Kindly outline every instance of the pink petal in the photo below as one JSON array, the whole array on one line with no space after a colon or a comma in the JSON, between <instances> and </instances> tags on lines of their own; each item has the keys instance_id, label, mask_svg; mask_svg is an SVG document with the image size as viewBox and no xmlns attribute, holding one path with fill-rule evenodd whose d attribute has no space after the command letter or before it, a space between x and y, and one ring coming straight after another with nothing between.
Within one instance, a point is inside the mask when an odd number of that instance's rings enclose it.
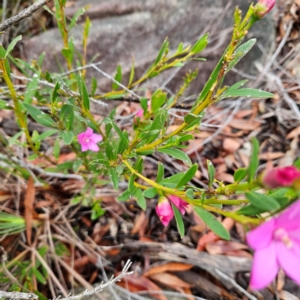
<instances>
[{"instance_id":1,"label":"pink petal","mask_svg":"<svg viewBox=\"0 0 300 300\"><path fill-rule=\"evenodd\" d=\"M253 230L248 233L246 237L248 245L253 249L256 250L264 248L268 246L271 242L273 237L273 233L275 228L275 223L276 219L274 218L260 225Z\"/></svg>"},{"instance_id":2,"label":"pink petal","mask_svg":"<svg viewBox=\"0 0 300 300\"><path fill-rule=\"evenodd\" d=\"M251 289L261 289L269 285L276 276L279 270L279 265L277 261L274 243L271 243L269 246L263 249L257 250L254 254L251 273L250 284Z\"/></svg>"},{"instance_id":3,"label":"pink petal","mask_svg":"<svg viewBox=\"0 0 300 300\"><path fill-rule=\"evenodd\" d=\"M89 150L89 148L87 144L81 144L81 151L84 152L88 150Z\"/></svg>"},{"instance_id":4,"label":"pink petal","mask_svg":"<svg viewBox=\"0 0 300 300\"><path fill-rule=\"evenodd\" d=\"M77 135L77 136L79 143L82 143L84 138L85 138L85 132L83 132Z\"/></svg>"},{"instance_id":5,"label":"pink petal","mask_svg":"<svg viewBox=\"0 0 300 300\"><path fill-rule=\"evenodd\" d=\"M90 138L94 143L98 143L98 142L102 141L103 137L101 135L97 134L92 134L91 138Z\"/></svg>"},{"instance_id":6,"label":"pink petal","mask_svg":"<svg viewBox=\"0 0 300 300\"><path fill-rule=\"evenodd\" d=\"M143 109L139 109L135 115L136 117L140 117L141 118L142 117L144 113Z\"/></svg>"},{"instance_id":7,"label":"pink petal","mask_svg":"<svg viewBox=\"0 0 300 300\"><path fill-rule=\"evenodd\" d=\"M99 148L97 144L91 142L91 143L88 144L88 149L94 152L98 152L99 150Z\"/></svg>"},{"instance_id":8,"label":"pink petal","mask_svg":"<svg viewBox=\"0 0 300 300\"><path fill-rule=\"evenodd\" d=\"M89 127L88 127L85 133L87 137L90 137L93 133L93 129Z\"/></svg>"},{"instance_id":9,"label":"pink petal","mask_svg":"<svg viewBox=\"0 0 300 300\"><path fill-rule=\"evenodd\" d=\"M289 249L283 242L279 242L279 241L275 243L277 255L279 263L286 274L298 284L300 284L300 245L298 241L294 240L292 240L292 245Z\"/></svg>"},{"instance_id":10,"label":"pink petal","mask_svg":"<svg viewBox=\"0 0 300 300\"><path fill-rule=\"evenodd\" d=\"M276 228L282 227L283 228L289 231L298 228L300 228L300 221L299 223L300 217L300 201L299 199L292 204L279 215L276 220Z\"/></svg>"},{"instance_id":11,"label":"pink petal","mask_svg":"<svg viewBox=\"0 0 300 300\"><path fill-rule=\"evenodd\" d=\"M187 203L177 196L173 195L168 195L168 199L177 207L182 215L186 214L185 213L185 209L187 208L188 204L189 203Z\"/></svg>"}]
</instances>

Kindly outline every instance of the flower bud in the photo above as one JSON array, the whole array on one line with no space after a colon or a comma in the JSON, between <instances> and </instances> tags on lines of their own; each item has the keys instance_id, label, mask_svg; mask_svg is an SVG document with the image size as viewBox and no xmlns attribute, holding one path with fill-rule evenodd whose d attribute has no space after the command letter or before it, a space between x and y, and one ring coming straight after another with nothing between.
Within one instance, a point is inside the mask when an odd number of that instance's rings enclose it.
<instances>
[{"instance_id":1,"label":"flower bud","mask_svg":"<svg viewBox=\"0 0 300 300\"><path fill-rule=\"evenodd\" d=\"M156 212L159 217L161 221L164 226L167 226L172 219L174 215L173 209L172 209L171 205L166 197L161 197L158 202L157 206L156 207Z\"/></svg>"},{"instance_id":2,"label":"flower bud","mask_svg":"<svg viewBox=\"0 0 300 300\"><path fill-rule=\"evenodd\" d=\"M187 202L186 202L180 198L174 195L168 195L167 197L178 209L183 216L185 213L185 209L187 208L188 204Z\"/></svg>"},{"instance_id":3,"label":"flower bud","mask_svg":"<svg viewBox=\"0 0 300 300\"><path fill-rule=\"evenodd\" d=\"M263 185L266 187L271 189L274 188L286 186L292 186L295 180L299 179L300 177L300 172L296 167L292 166L286 166L288 167L276 168L272 169L266 172L262 179Z\"/></svg>"},{"instance_id":4,"label":"flower bud","mask_svg":"<svg viewBox=\"0 0 300 300\"><path fill-rule=\"evenodd\" d=\"M276 2L276 0L259 0L257 4L255 6L255 10L254 15L260 19L261 18L271 10L274 6Z\"/></svg>"}]
</instances>

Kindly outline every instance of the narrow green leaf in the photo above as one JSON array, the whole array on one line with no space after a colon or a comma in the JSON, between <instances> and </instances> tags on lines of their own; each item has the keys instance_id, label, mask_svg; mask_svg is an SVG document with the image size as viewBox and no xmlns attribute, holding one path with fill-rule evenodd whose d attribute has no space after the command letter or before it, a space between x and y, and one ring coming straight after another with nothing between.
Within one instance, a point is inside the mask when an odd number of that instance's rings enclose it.
<instances>
[{"instance_id":1,"label":"narrow green leaf","mask_svg":"<svg viewBox=\"0 0 300 300\"><path fill-rule=\"evenodd\" d=\"M251 204L248 205L243 207L237 211L237 214L241 215L252 216L260 214L266 211L265 209L258 207L255 206Z\"/></svg>"},{"instance_id":2,"label":"narrow green leaf","mask_svg":"<svg viewBox=\"0 0 300 300\"><path fill-rule=\"evenodd\" d=\"M280 208L280 206L278 202L273 198L264 194L260 194L255 192L248 192L245 194L247 199L249 200L252 205L264 211L272 211Z\"/></svg>"},{"instance_id":3,"label":"narrow green leaf","mask_svg":"<svg viewBox=\"0 0 300 300\"><path fill-rule=\"evenodd\" d=\"M161 60L164 54L166 54L169 48L169 43L167 39L163 42L163 43L161 47L157 57L154 63L154 65L157 65Z\"/></svg>"},{"instance_id":4,"label":"narrow green leaf","mask_svg":"<svg viewBox=\"0 0 300 300\"><path fill-rule=\"evenodd\" d=\"M45 282L47 282L45 278L35 267L31 267L31 269L36 278L40 283L45 284L47 283Z\"/></svg>"},{"instance_id":5,"label":"narrow green leaf","mask_svg":"<svg viewBox=\"0 0 300 300\"><path fill-rule=\"evenodd\" d=\"M25 93L24 99L24 103L26 103L31 104L34 97L36 93L39 88L38 84L38 80L39 78L37 74L35 74L32 76L32 80L28 83Z\"/></svg>"},{"instance_id":6,"label":"narrow green leaf","mask_svg":"<svg viewBox=\"0 0 300 300\"><path fill-rule=\"evenodd\" d=\"M0 99L0 109L11 110L13 107L6 101Z\"/></svg>"},{"instance_id":7,"label":"narrow green leaf","mask_svg":"<svg viewBox=\"0 0 300 300\"><path fill-rule=\"evenodd\" d=\"M64 131L62 134L62 138L65 145L70 145L72 142L74 138L74 133L71 131Z\"/></svg>"},{"instance_id":8,"label":"narrow green leaf","mask_svg":"<svg viewBox=\"0 0 300 300\"><path fill-rule=\"evenodd\" d=\"M164 153L169 155L184 162L185 163L190 166L192 164L190 159L187 154L180 150L176 148L171 147L169 148L163 148L157 149L157 152Z\"/></svg>"},{"instance_id":9,"label":"narrow green leaf","mask_svg":"<svg viewBox=\"0 0 300 300\"><path fill-rule=\"evenodd\" d=\"M160 162L158 162L158 169L157 173L156 182L160 182L164 177L164 165Z\"/></svg>"},{"instance_id":10,"label":"narrow green leaf","mask_svg":"<svg viewBox=\"0 0 300 300\"><path fill-rule=\"evenodd\" d=\"M135 70L134 63L134 59L132 56L132 62L130 74L129 79L128 86L129 88L132 83L134 78Z\"/></svg>"},{"instance_id":11,"label":"narrow green leaf","mask_svg":"<svg viewBox=\"0 0 300 300\"><path fill-rule=\"evenodd\" d=\"M52 103L56 103L57 102L58 92L60 88L60 84L57 82L56 81L55 87L52 89L51 94L51 101Z\"/></svg>"},{"instance_id":12,"label":"narrow green leaf","mask_svg":"<svg viewBox=\"0 0 300 300\"><path fill-rule=\"evenodd\" d=\"M210 160L206 160L207 164L209 179L208 177L209 181L208 184L209 188L211 188L213 184L215 177L215 169L211 161Z\"/></svg>"},{"instance_id":13,"label":"narrow green leaf","mask_svg":"<svg viewBox=\"0 0 300 300\"><path fill-rule=\"evenodd\" d=\"M8 58L7 57L14 48L18 41L20 41L22 38L21 34L20 36L15 37L11 42L7 48L4 58Z\"/></svg>"},{"instance_id":14,"label":"narrow green leaf","mask_svg":"<svg viewBox=\"0 0 300 300\"><path fill-rule=\"evenodd\" d=\"M128 147L129 142L128 138L115 123L112 123L113 126L115 130L124 144L126 144Z\"/></svg>"},{"instance_id":15,"label":"narrow green leaf","mask_svg":"<svg viewBox=\"0 0 300 300\"><path fill-rule=\"evenodd\" d=\"M184 175L181 179L177 184L176 188L180 188L181 187L187 183L193 178L194 178L195 174L198 169L198 165L196 164L195 163L192 167L185 172L184 171Z\"/></svg>"},{"instance_id":16,"label":"narrow green leaf","mask_svg":"<svg viewBox=\"0 0 300 300\"><path fill-rule=\"evenodd\" d=\"M195 43L190 51L192 53L196 54L200 52L204 49L205 49L208 43L208 34L206 34L202 37Z\"/></svg>"},{"instance_id":17,"label":"narrow green leaf","mask_svg":"<svg viewBox=\"0 0 300 300\"><path fill-rule=\"evenodd\" d=\"M250 182L254 179L259 163L259 157L258 159L259 151L259 143L257 139L253 138L252 141L252 152L249 165L247 171L248 169L248 181Z\"/></svg>"},{"instance_id":18,"label":"narrow green leaf","mask_svg":"<svg viewBox=\"0 0 300 300\"><path fill-rule=\"evenodd\" d=\"M54 129L50 129L52 130L48 130L44 132L39 136L38 140L41 141L45 139L58 132L58 130Z\"/></svg>"},{"instance_id":19,"label":"narrow green leaf","mask_svg":"<svg viewBox=\"0 0 300 300\"><path fill-rule=\"evenodd\" d=\"M50 116L39 109L35 107L25 103L23 103L23 104L27 111L34 120L38 123L47 127L55 127L56 123L55 122Z\"/></svg>"},{"instance_id":20,"label":"narrow green leaf","mask_svg":"<svg viewBox=\"0 0 300 300\"><path fill-rule=\"evenodd\" d=\"M117 67L117 71L114 79L116 79L114 80L120 83L122 82L122 69L121 65L118 65ZM116 90L120 87L119 86L116 82L112 82L112 90Z\"/></svg>"},{"instance_id":21,"label":"narrow green leaf","mask_svg":"<svg viewBox=\"0 0 300 300\"><path fill-rule=\"evenodd\" d=\"M113 184L114 189L117 190L118 190L119 182L119 176L115 169L113 168L112 167L109 171L110 175L109 176Z\"/></svg>"},{"instance_id":22,"label":"narrow green leaf","mask_svg":"<svg viewBox=\"0 0 300 300\"><path fill-rule=\"evenodd\" d=\"M79 17L85 13L85 8L80 8L73 16L70 23L68 30L69 31L73 28L77 21Z\"/></svg>"},{"instance_id":23,"label":"narrow green leaf","mask_svg":"<svg viewBox=\"0 0 300 300\"><path fill-rule=\"evenodd\" d=\"M180 212L176 206L172 204L172 208L174 212L175 220L176 220L177 228L181 238L183 238L185 233L185 229L181 213Z\"/></svg>"},{"instance_id":24,"label":"narrow green leaf","mask_svg":"<svg viewBox=\"0 0 300 300\"><path fill-rule=\"evenodd\" d=\"M141 189L138 188L135 193L135 197L138 205L144 210L146 210L147 206L146 200Z\"/></svg>"},{"instance_id":25,"label":"narrow green leaf","mask_svg":"<svg viewBox=\"0 0 300 300\"><path fill-rule=\"evenodd\" d=\"M218 221L215 216L201 207L194 207L194 210L196 213L212 231L222 238L222 239L229 240L230 238L229 232L225 229L221 222Z\"/></svg>"},{"instance_id":26,"label":"narrow green leaf","mask_svg":"<svg viewBox=\"0 0 300 300\"><path fill-rule=\"evenodd\" d=\"M251 39L241 45L237 48L234 54L235 58L231 61L226 71L227 74L243 57L251 50L251 49L255 44L256 43L256 39Z\"/></svg>"},{"instance_id":27,"label":"narrow green leaf","mask_svg":"<svg viewBox=\"0 0 300 300\"><path fill-rule=\"evenodd\" d=\"M157 189L153 187L146 189L143 193L144 197L149 198L150 198L150 199L155 197L157 193Z\"/></svg>"},{"instance_id":28,"label":"narrow green leaf","mask_svg":"<svg viewBox=\"0 0 300 300\"><path fill-rule=\"evenodd\" d=\"M183 178L185 174L184 172L179 172L181 173L178 173L169 177L165 178L161 181L160 180L159 184L170 187L174 187L175 188L178 182Z\"/></svg>"},{"instance_id":29,"label":"narrow green leaf","mask_svg":"<svg viewBox=\"0 0 300 300\"><path fill-rule=\"evenodd\" d=\"M80 73L78 74L77 80L81 97L82 97L83 103L83 107L87 110L89 111L90 109L90 101L89 96L86 85Z\"/></svg>"},{"instance_id":30,"label":"narrow green leaf","mask_svg":"<svg viewBox=\"0 0 300 300\"><path fill-rule=\"evenodd\" d=\"M275 96L271 93L260 90L247 88L243 88L241 89L234 90L230 89L225 91L222 95L222 99L227 98L243 97L254 98L272 98Z\"/></svg>"},{"instance_id":31,"label":"narrow green leaf","mask_svg":"<svg viewBox=\"0 0 300 300\"><path fill-rule=\"evenodd\" d=\"M155 112L164 105L167 99L167 97L166 93L160 90L157 90L153 95L151 99L151 108L152 112Z\"/></svg>"},{"instance_id":32,"label":"narrow green leaf","mask_svg":"<svg viewBox=\"0 0 300 300\"><path fill-rule=\"evenodd\" d=\"M239 168L241 169L237 169L234 174L234 180L235 182L239 182L246 178L247 174L247 169L243 168Z\"/></svg>"}]
</instances>

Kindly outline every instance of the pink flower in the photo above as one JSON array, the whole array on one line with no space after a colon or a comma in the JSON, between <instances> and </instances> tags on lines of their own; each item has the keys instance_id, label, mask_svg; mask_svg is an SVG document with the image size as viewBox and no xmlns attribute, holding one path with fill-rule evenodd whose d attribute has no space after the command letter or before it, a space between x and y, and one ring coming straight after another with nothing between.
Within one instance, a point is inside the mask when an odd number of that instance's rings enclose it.
<instances>
[{"instance_id":1,"label":"pink flower","mask_svg":"<svg viewBox=\"0 0 300 300\"><path fill-rule=\"evenodd\" d=\"M178 209L183 216L185 213L185 209L187 208L188 204L188 203L184 201L180 198L174 195L168 195L167 197Z\"/></svg>"},{"instance_id":2,"label":"pink flower","mask_svg":"<svg viewBox=\"0 0 300 300\"><path fill-rule=\"evenodd\" d=\"M166 197L161 197L158 202L157 206L156 207L156 212L159 217L161 221L164 226L167 226L172 219L174 215L174 213L170 203L169 202Z\"/></svg>"},{"instance_id":3,"label":"pink flower","mask_svg":"<svg viewBox=\"0 0 300 300\"><path fill-rule=\"evenodd\" d=\"M88 127L86 131L81 133L77 136L79 144L81 145L81 151L84 152L88 150L94 151L95 152L99 151L99 148L97 144L99 142L103 140L102 136L98 134L94 134L92 129Z\"/></svg>"},{"instance_id":4,"label":"pink flower","mask_svg":"<svg viewBox=\"0 0 300 300\"><path fill-rule=\"evenodd\" d=\"M261 289L270 284L275 277L280 268L282 268L286 274L298 284L300 284L300 211L300 199L291 205L278 216L264 223L247 234L247 242L255 251L253 261L250 282L250 286L254 289Z\"/></svg>"},{"instance_id":5,"label":"pink flower","mask_svg":"<svg viewBox=\"0 0 300 300\"><path fill-rule=\"evenodd\" d=\"M267 171L262 180L263 184L268 188L276 188L282 186L291 186L296 179L300 178L300 172L296 167L292 166L286 166L288 167L276 168L272 169L269 171Z\"/></svg>"},{"instance_id":6,"label":"pink flower","mask_svg":"<svg viewBox=\"0 0 300 300\"><path fill-rule=\"evenodd\" d=\"M143 117L144 113L144 111L142 108L140 109L136 112L135 116L140 118ZM151 108L151 100L148 100L148 110L152 109Z\"/></svg>"},{"instance_id":7,"label":"pink flower","mask_svg":"<svg viewBox=\"0 0 300 300\"><path fill-rule=\"evenodd\" d=\"M259 0L255 7L255 13L253 14L259 18L261 18L266 14L273 8L276 3L276 0Z\"/></svg>"}]
</instances>

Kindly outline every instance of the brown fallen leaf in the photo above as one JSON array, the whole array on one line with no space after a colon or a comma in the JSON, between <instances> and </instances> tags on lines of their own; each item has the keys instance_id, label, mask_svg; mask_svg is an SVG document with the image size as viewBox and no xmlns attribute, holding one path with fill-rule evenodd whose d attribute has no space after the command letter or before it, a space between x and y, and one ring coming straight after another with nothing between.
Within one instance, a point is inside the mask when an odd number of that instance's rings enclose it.
<instances>
[{"instance_id":1,"label":"brown fallen leaf","mask_svg":"<svg viewBox=\"0 0 300 300\"><path fill-rule=\"evenodd\" d=\"M268 152L260 154L259 155L259 159L264 160L273 160L284 156L284 153L282 152Z\"/></svg>"},{"instance_id":2,"label":"brown fallen leaf","mask_svg":"<svg viewBox=\"0 0 300 300\"><path fill-rule=\"evenodd\" d=\"M236 129L246 130L247 131L254 130L261 125L261 122L256 121L244 120L238 119L234 119L229 123L229 127L230 126Z\"/></svg>"},{"instance_id":3,"label":"brown fallen leaf","mask_svg":"<svg viewBox=\"0 0 300 300\"><path fill-rule=\"evenodd\" d=\"M116 284L119 285L132 292L135 292L146 291L153 297L159 300L167 300L166 296L163 293L162 289L156 285L156 284L146 277L142 276L138 276L134 274L127 276L121 281ZM162 293L151 293L151 291L157 291Z\"/></svg>"},{"instance_id":4,"label":"brown fallen leaf","mask_svg":"<svg viewBox=\"0 0 300 300\"><path fill-rule=\"evenodd\" d=\"M200 238L198 242L196 250L197 249L198 251L202 251L205 249L205 245L209 242L220 240L220 237L215 234L215 233L211 231L201 237ZM224 219L222 223L225 228L225 230L226 228L229 232L234 225L234 223L235 223L233 219L227 217L227 218Z\"/></svg>"},{"instance_id":5,"label":"brown fallen leaf","mask_svg":"<svg viewBox=\"0 0 300 300\"><path fill-rule=\"evenodd\" d=\"M300 135L300 126L296 128L291 131L286 137L287 139L291 139L295 138L295 137Z\"/></svg>"},{"instance_id":6,"label":"brown fallen leaf","mask_svg":"<svg viewBox=\"0 0 300 300\"><path fill-rule=\"evenodd\" d=\"M146 224L148 223L147 220L146 215L144 211L142 211L135 219L134 226L131 231L131 234L135 234L139 233L142 227L145 228L145 222ZM139 234L142 235L144 234Z\"/></svg>"},{"instance_id":7,"label":"brown fallen leaf","mask_svg":"<svg viewBox=\"0 0 300 300\"><path fill-rule=\"evenodd\" d=\"M192 286L188 283L182 280L176 276L172 274L166 273L156 273L149 276L151 279L169 288L171 288L175 290L178 290L178 288L191 288Z\"/></svg>"},{"instance_id":8,"label":"brown fallen leaf","mask_svg":"<svg viewBox=\"0 0 300 300\"><path fill-rule=\"evenodd\" d=\"M208 242L205 246L206 251L211 254L225 254L228 252L236 250L241 250L248 249L248 246L244 244L232 241L219 240L217 241Z\"/></svg>"},{"instance_id":9,"label":"brown fallen leaf","mask_svg":"<svg viewBox=\"0 0 300 300\"><path fill-rule=\"evenodd\" d=\"M242 140L238 139L229 138L225 138L223 142L223 146L224 150L230 153L234 152L239 149L243 142Z\"/></svg>"},{"instance_id":10,"label":"brown fallen leaf","mask_svg":"<svg viewBox=\"0 0 300 300\"><path fill-rule=\"evenodd\" d=\"M150 269L146 271L143 275L147 277L157 273L163 273L169 271L177 271L177 272L189 270L193 267L193 265L180 263L173 262L169 262L164 264L151 267Z\"/></svg>"}]
</instances>

